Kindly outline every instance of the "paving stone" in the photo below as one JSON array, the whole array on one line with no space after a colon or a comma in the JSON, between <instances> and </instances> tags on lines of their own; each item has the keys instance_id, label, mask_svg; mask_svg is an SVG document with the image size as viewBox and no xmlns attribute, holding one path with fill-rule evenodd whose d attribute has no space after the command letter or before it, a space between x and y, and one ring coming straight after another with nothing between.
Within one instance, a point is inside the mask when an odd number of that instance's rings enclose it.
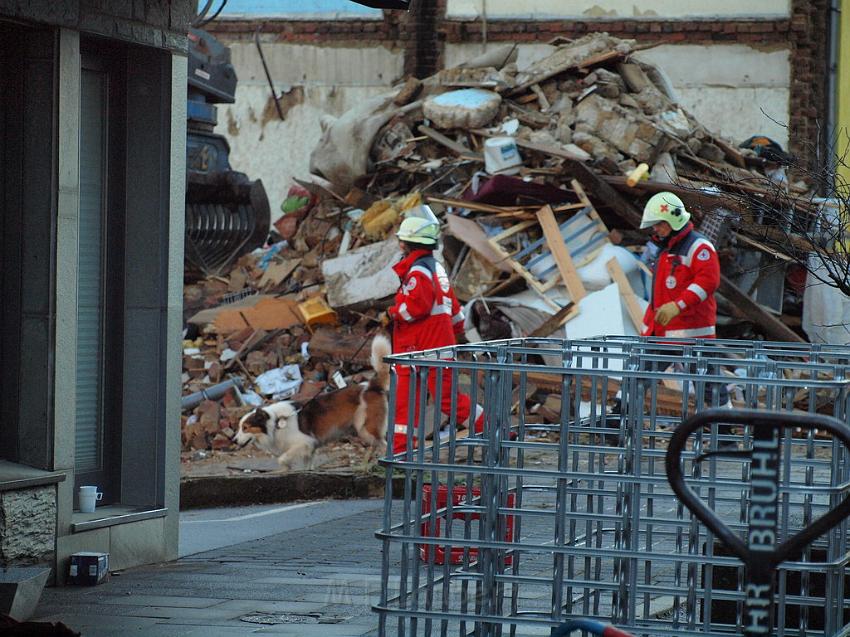
<instances>
[{"instance_id":1,"label":"paving stone","mask_svg":"<svg viewBox=\"0 0 850 637\"><path fill-rule=\"evenodd\" d=\"M227 600L215 598L209 598L174 596L159 596L141 595L138 594L134 595L112 596L102 596L97 603L112 604L167 607L184 608L204 608L216 605Z\"/></svg>"}]
</instances>

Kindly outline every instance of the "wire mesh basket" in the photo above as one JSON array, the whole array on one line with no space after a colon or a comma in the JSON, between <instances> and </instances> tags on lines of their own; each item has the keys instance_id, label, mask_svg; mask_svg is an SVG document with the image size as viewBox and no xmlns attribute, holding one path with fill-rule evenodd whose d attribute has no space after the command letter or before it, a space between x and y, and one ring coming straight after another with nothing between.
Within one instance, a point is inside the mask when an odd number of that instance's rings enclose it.
<instances>
[{"instance_id":1,"label":"wire mesh basket","mask_svg":"<svg viewBox=\"0 0 850 637\"><path fill-rule=\"evenodd\" d=\"M684 419L707 408L728 405L777 411L828 414L848 424L850 348L781 343L617 337L575 341L533 338L474 344L391 357L393 364L411 366L408 422L418 422L404 453L385 457L387 486L383 525L376 535L383 543L381 596L376 605L380 635L546 635L564 620L579 617L603 619L640 636L738 634L744 567L677 500L667 482L663 458L672 432ZM777 574L776 636L833 636L850 634L850 605L847 601L848 526L846 520L806 549L797 560L784 563ZM785 432L778 517L780 533L788 536L811 523L850 492L847 454L841 446L813 431ZM694 436L684 457L686 475L705 502L732 528L744 530L749 509L750 431L717 423ZM434 373L451 374L452 405L461 390L484 409L484 430L478 433L428 407L442 402L440 382L429 397L427 377ZM548 401L549 423L528 407L541 388L559 399ZM404 476L403 497L392 498L391 476ZM739 451L695 461L699 453L721 449ZM396 401L393 383L390 414Z\"/></svg>"}]
</instances>

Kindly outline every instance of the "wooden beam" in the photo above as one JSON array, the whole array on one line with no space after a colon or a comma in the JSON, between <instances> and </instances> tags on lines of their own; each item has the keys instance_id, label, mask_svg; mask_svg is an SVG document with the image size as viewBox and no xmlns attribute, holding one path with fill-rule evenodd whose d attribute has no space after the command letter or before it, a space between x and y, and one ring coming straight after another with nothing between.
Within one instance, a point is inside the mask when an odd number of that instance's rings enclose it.
<instances>
[{"instance_id":1,"label":"wooden beam","mask_svg":"<svg viewBox=\"0 0 850 637\"><path fill-rule=\"evenodd\" d=\"M807 342L778 319L765 310L726 277L721 274L721 281L718 291L732 303L743 314L765 332L768 337L776 341L793 342Z\"/></svg>"},{"instance_id":2,"label":"wooden beam","mask_svg":"<svg viewBox=\"0 0 850 637\"><path fill-rule=\"evenodd\" d=\"M498 214L507 213L518 213L535 208L540 204L531 204L527 206L499 206L450 197L425 195L428 202L465 208L469 210Z\"/></svg>"},{"instance_id":3,"label":"wooden beam","mask_svg":"<svg viewBox=\"0 0 850 637\"><path fill-rule=\"evenodd\" d=\"M617 285L622 299L626 306L627 311L632 322L639 335L643 330L643 313L638 302L636 295L633 290L625 273L616 258L612 258L606 263L606 267L612 279Z\"/></svg>"},{"instance_id":4,"label":"wooden beam","mask_svg":"<svg viewBox=\"0 0 850 637\"><path fill-rule=\"evenodd\" d=\"M565 157L563 167L564 173L578 181L597 201L603 202L623 221L633 228L640 228L642 214L614 188L598 176L588 167L579 161Z\"/></svg>"},{"instance_id":5,"label":"wooden beam","mask_svg":"<svg viewBox=\"0 0 850 637\"><path fill-rule=\"evenodd\" d=\"M571 301L577 303L586 295L586 291L573 262L560 231L559 225L550 206L545 206L537 212L538 221L542 229L548 246L556 263L563 282L568 291Z\"/></svg>"}]
</instances>

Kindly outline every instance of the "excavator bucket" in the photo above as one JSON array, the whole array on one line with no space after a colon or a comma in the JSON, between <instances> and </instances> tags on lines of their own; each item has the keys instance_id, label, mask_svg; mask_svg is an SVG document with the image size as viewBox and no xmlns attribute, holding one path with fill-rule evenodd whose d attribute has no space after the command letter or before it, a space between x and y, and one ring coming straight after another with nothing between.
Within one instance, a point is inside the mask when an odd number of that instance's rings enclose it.
<instances>
[{"instance_id":1,"label":"excavator bucket","mask_svg":"<svg viewBox=\"0 0 850 637\"><path fill-rule=\"evenodd\" d=\"M208 180L201 182L190 180L187 185L185 251L187 275L207 276L220 274L238 257L264 244L269 231L270 219L270 210L267 196L261 180L250 181L243 173L230 171L213 173Z\"/></svg>"},{"instance_id":2,"label":"excavator bucket","mask_svg":"<svg viewBox=\"0 0 850 637\"><path fill-rule=\"evenodd\" d=\"M261 180L250 180L245 174L232 169L229 162L230 146L223 136L214 132L217 121L216 104L234 102L237 79L230 60L230 51L207 32L193 28L189 30L189 69L187 115L187 177L185 229L185 278L222 274L237 257L265 244L270 226L270 209L267 195Z\"/></svg>"}]
</instances>

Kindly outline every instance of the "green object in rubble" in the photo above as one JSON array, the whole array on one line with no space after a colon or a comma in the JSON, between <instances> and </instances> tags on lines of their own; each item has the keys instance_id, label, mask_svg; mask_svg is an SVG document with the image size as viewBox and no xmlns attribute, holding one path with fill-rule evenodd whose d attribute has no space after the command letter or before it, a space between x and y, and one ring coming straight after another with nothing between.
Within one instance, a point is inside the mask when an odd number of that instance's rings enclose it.
<instances>
[{"instance_id":1,"label":"green object in rubble","mask_svg":"<svg viewBox=\"0 0 850 637\"><path fill-rule=\"evenodd\" d=\"M305 196L288 196L281 205L281 211L286 214L297 211L309 204L310 198Z\"/></svg>"}]
</instances>

